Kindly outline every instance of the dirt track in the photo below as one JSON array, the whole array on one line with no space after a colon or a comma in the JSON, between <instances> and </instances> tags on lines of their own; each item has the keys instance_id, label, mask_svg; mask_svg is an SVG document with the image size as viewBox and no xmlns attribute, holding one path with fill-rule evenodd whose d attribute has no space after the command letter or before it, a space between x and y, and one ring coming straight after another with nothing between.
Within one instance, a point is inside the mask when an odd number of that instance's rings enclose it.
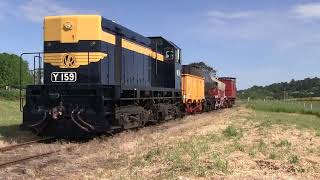
<instances>
[{"instance_id":1,"label":"dirt track","mask_svg":"<svg viewBox=\"0 0 320 180\"><path fill-rule=\"evenodd\" d=\"M36 178L47 179L147 179L153 178L158 179L168 178L185 179L230 178L252 178L256 179L267 178L297 178L320 179L320 153L319 149L320 138L313 135L311 131L302 131L294 129L286 129L276 126L271 129L259 127L257 123L247 120L254 116L254 112L243 107L238 107L194 116L189 116L181 120L172 121L157 126L147 127L137 131L130 131L121 133L112 137L97 138L87 143L77 144L65 144L61 146L77 145L75 149L39 160L31 161L4 169L0 169L0 179L22 179L32 179ZM182 170L178 168L173 170L174 162L165 157L170 152L175 153L176 145L182 142L194 142L194 138L202 142L201 137L207 137L207 135L218 137L215 143L204 141L209 148L199 155L199 167L203 167L206 173L192 173L190 169ZM230 124L241 130L240 138L225 138L222 133ZM209 153L214 151L227 165L224 170L219 164L209 161ZM32 148L31 153L45 150L49 148L56 148L57 144L51 145L38 145ZM281 147L277 149L277 143L284 138L290 142L290 147ZM293 153L299 155L299 163L293 164L287 161ZM271 151L275 151L280 158L269 159ZM212 169L207 167L209 163L217 165Z\"/></svg>"}]
</instances>

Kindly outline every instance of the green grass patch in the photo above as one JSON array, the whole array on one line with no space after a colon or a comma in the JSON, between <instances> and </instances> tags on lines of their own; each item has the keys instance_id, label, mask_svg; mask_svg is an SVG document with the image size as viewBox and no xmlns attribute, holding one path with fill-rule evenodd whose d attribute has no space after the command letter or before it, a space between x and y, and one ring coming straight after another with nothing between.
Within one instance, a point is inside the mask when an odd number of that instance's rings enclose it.
<instances>
[{"instance_id":1,"label":"green grass patch","mask_svg":"<svg viewBox=\"0 0 320 180\"><path fill-rule=\"evenodd\" d=\"M251 157L256 157L257 151L255 148L251 148L253 149L250 149L249 154Z\"/></svg>"},{"instance_id":2,"label":"green grass patch","mask_svg":"<svg viewBox=\"0 0 320 180\"><path fill-rule=\"evenodd\" d=\"M289 163L294 164L300 163L299 162L299 157L296 155L291 155L289 158Z\"/></svg>"},{"instance_id":3,"label":"green grass patch","mask_svg":"<svg viewBox=\"0 0 320 180\"><path fill-rule=\"evenodd\" d=\"M316 130L316 136L320 136L320 128L319 128L317 129Z\"/></svg>"},{"instance_id":4,"label":"green grass patch","mask_svg":"<svg viewBox=\"0 0 320 180\"><path fill-rule=\"evenodd\" d=\"M210 133L210 134L192 137L187 140L182 140L177 142L171 146L167 146L155 147L145 150L133 157L124 159L131 159L131 163L127 162L123 164L129 164L131 169L133 171L159 163L164 164L167 166L158 177L160 179L175 179L180 176L201 177L206 177L213 174L219 172L226 173L230 173L229 162L223 158L223 155L216 151L212 146L226 139L223 135L219 134Z\"/></svg>"},{"instance_id":5,"label":"green grass patch","mask_svg":"<svg viewBox=\"0 0 320 180\"><path fill-rule=\"evenodd\" d=\"M305 128L310 129L314 129L316 132L316 134L320 135L320 118L316 116L312 115L295 113L296 114L281 112L274 112L266 111L256 110L255 116L249 119L257 123L259 123L255 126L262 129L267 128L271 128L272 126L278 124L276 125L294 126L299 129Z\"/></svg>"},{"instance_id":6,"label":"green grass patch","mask_svg":"<svg viewBox=\"0 0 320 180\"><path fill-rule=\"evenodd\" d=\"M280 147L290 147L291 146L291 142L290 142L287 140L281 140L280 143L279 143L275 146Z\"/></svg>"},{"instance_id":7,"label":"green grass patch","mask_svg":"<svg viewBox=\"0 0 320 180\"><path fill-rule=\"evenodd\" d=\"M157 148L150 150L143 156L143 161L153 162L158 161L162 162L168 165L168 167L161 176L161 178L170 179L175 178L181 175L185 176L198 177L205 177L209 175L217 172L228 173L230 172L229 166L229 162L223 158L221 154L215 151L215 149L211 146L220 142L224 139L224 136L219 135L215 134L207 134L209 135L204 135L193 137L186 141L181 141L177 142L174 146L169 147Z\"/></svg>"},{"instance_id":8,"label":"green grass patch","mask_svg":"<svg viewBox=\"0 0 320 180\"><path fill-rule=\"evenodd\" d=\"M223 132L223 135L226 137L238 137L242 134L241 133L240 131L235 128L237 127L235 127L231 125L232 126L228 126Z\"/></svg>"},{"instance_id":9,"label":"green grass patch","mask_svg":"<svg viewBox=\"0 0 320 180\"><path fill-rule=\"evenodd\" d=\"M10 100L12 101L19 100L20 96L20 91L16 89L14 89L9 91L5 90L0 90L0 98L6 100ZM25 91L22 91L22 95L26 94L25 93Z\"/></svg>"},{"instance_id":10,"label":"green grass patch","mask_svg":"<svg viewBox=\"0 0 320 180\"><path fill-rule=\"evenodd\" d=\"M17 133L18 129L18 125L22 123L22 113L20 112L19 105L19 101L12 101L0 99L0 137L3 136L7 137L8 136L13 136Z\"/></svg>"},{"instance_id":11,"label":"green grass patch","mask_svg":"<svg viewBox=\"0 0 320 180\"><path fill-rule=\"evenodd\" d=\"M267 149L268 146L267 145L264 140L260 139L262 140L259 140L258 146L258 150L263 153L265 153Z\"/></svg>"},{"instance_id":12,"label":"green grass patch","mask_svg":"<svg viewBox=\"0 0 320 180\"><path fill-rule=\"evenodd\" d=\"M151 162L156 158L159 156L160 156L161 152L159 148L154 148L156 149L151 149L151 150L147 152L148 153L144 155L143 158L146 162Z\"/></svg>"},{"instance_id":13,"label":"green grass patch","mask_svg":"<svg viewBox=\"0 0 320 180\"><path fill-rule=\"evenodd\" d=\"M270 159L274 160L278 157L277 156L276 152L271 152L269 156Z\"/></svg>"},{"instance_id":14,"label":"green grass patch","mask_svg":"<svg viewBox=\"0 0 320 180\"><path fill-rule=\"evenodd\" d=\"M262 101L258 100L260 101L252 101L247 104L247 106L253 109L262 111L273 112L296 113L301 114L317 115L316 116L320 117L320 101L271 101ZM312 107L311 109L311 105L312 103Z\"/></svg>"}]
</instances>

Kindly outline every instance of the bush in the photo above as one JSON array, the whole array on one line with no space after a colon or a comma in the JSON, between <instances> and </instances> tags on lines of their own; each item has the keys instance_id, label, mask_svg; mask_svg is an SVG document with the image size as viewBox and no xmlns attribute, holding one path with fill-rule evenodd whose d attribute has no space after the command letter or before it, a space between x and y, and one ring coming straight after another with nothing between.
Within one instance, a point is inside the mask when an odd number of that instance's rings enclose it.
<instances>
[{"instance_id":1,"label":"bush","mask_svg":"<svg viewBox=\"0 0 320 180\"><path fill-rule=\"evenodd\" d=\"M20 83L20 57L14 54L0 53L0 88L1 86L5 86L18 87ZM22 85L24 86L28 84L32 83L32 76L29 70L27 61L22 61L22 77L21 75L22 81Z\"/></svg>"}]
</instances>

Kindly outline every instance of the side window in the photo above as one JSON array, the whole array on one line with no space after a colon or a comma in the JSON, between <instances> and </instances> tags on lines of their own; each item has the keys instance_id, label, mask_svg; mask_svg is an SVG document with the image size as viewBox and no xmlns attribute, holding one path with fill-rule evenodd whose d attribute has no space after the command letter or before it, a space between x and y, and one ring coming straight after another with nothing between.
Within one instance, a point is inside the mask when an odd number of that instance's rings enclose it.
<instances>
[{"instance_id":1,"label":"side window","mask_svg":"<svg viewBox=\"0 0 320 180\"><path fill-rule=\"evenodd\" d=\"M172 48L165 48L165 59L168 60L174 60L174 52Z\"/></svg>"}]
</instances>

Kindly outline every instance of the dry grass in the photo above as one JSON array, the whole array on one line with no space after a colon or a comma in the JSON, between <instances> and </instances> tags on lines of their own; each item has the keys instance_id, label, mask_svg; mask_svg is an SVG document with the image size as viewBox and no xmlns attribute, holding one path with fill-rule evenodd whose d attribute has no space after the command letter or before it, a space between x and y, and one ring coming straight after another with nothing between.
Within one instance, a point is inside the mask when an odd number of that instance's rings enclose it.
<instances>
[{"instance_id":1,"label":"dry grass","mask_svg":"<svg viewBox=\"0 0 320 180\"><path fill-rule=\"evenodd\" d=\"M187 117L181 120L168 122L157 126L149 127L136 131L123 132L112 137L97 138L87 143L77 144L57 144L49 145L54 147L76 145L77 147L71 151L67 151L41 160L27 162L23 165L15 166L5 169L0 169L0 180L2 173L15 179L32 179L36 178L51 179L191 179L224 178L232 179L237 178L278 178L282 179L295 178L320 179L320 138L314 130L302 129L274 124L265 127L264 122L258 120L264 117L244 107L237 108Z\"/></svg>"}]
</instances>

